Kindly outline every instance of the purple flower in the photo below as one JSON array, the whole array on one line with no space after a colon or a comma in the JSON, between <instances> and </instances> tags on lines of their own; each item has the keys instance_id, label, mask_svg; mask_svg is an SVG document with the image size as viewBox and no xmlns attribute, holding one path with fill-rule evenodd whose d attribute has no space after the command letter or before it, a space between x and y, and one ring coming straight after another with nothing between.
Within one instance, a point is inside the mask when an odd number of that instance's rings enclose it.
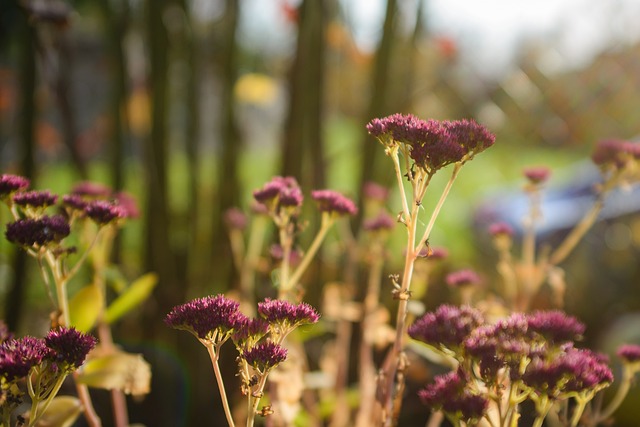
<instances>
[{"instance_id":1,"label":"purple flower","mask_svg":"<svg viewBox=\"0 0 640 427\"><path fill-rule=\"evenodd\" d=\"M622 168L626 163L629 158L637 159L640 158L640 145L638 144L622 140L611 139L601 141L597 144L591 157L594 163L599 166L605 166L609 165L618 168Z\"/></svg>"},{"instance_id":2,"label":"purple flower","mask_svg":"<svg viewBox=\"0 0 640 427\"><path fill-rule=\"evenodd\" d=\"M170 313L165 317L165 322L168 326L178 329L186 330L194 334L201 339L223 339L224 337L216 336L216 331L223 335L233 330L235 327L241 314L238 310L239 306L238 302L231 300L220 294L216 296L208 296L203 298L199 298L184 304L174 307Z\"/></svg>"},{"instance_id":3,"label":"purple flower","mask_svg":"<svg viewBox=\"0 0 640 427\"><path fill-rule=\"evenodd\" d=\"M466 421L477 420L483 416L488 406L488 402L484 397L473 394L465 388L467 381L464 374L460 371L452 371L447 374L434 377L434 383L430 384L418 392L419 397L424 404L434 410L441 410L447 413L461 418Z\"/></svg>"},{"instance_id":4,"label":"purple flower","mask_svg":"<svg viewBox=\"0 0 640 427\"><path fill-rule=\"evenodd\" d=\"M224 222L229 229L244 230L247 225L247 218L245 214L240 209L236 208L231 208L226 210L224 214Z\"/></svg>"},{"instance_id":5,"label":"purple flower","mask_svg":"<svg viewBox=\"0 0 640 427\"><path fill-rule=\"evenodd\" d=\"M66 207L77 212L81 212L84 216L84 212L89 203L82 196L75 194L71 194L62 196L62 204Z\"/></svg>"},{"instance_id":6,"label":"purple flower","mask_svg":"<svg viewBox=\"0 0 640 427\"><path fill-rule=\"evenodd\" d=\"M531 184L541 184L547 181L552 171L547 167L541 166L539 167L531 167L524 169L523 174Z\"/></svg>"},{"instance_id":7,"label":"purple flower","mask_svg":"<svg viewBox=\"0 0 640 427\"><path fill-rule=\"evenodd\" d=\"M97 340L92 336L81 332L73 328L60 327L53 329L45 336L44 340L47 346L51 351L50 355L56 364L62 365L63 369L75 370L81 366L89 352L95 347Z\"/></svg>"},{"instance_id":8,"label":"purple flower","mask_svg":"<svg viewBox=\"0 0 640 427\"><path fill-rule=\"evenodd\" d=\"M475 285L480 284L481 280L477 273L469 269L465 269L450 273L446 276L446 280L447 284L451 287L458 288L471 285Z\"/></svg>"},{"instance_id":9,"label":"purple flower","mask_svg":"<svg viewBox=\"0 0 640 427\"><path fill-rule=\"evenodd\" d=\"M44 208L55 204L57 200L57 196L53 194L47 190L42 191L33 191L21 192L14 194L13 198L13 202L18 205L23 207L28 206L36 208Z\"/></svg>"},{"instance_id":10,"label":"purple flower","mask_svg":"<svg viewBox=\"0 0 640 427\"><path fill-rule=\"evenodd\" d=\"M311 192L311 197L318 203L319 211L324 212L335 213L339 215L355 215L358 211L354 202L348 198L337 192L330 190L316 190Z\"/></svg>"},{"instance_id":11,"label":"purple flower","mask_svg":"<svg viewBox=\"0 0 640 427\"><path fill-rule=\"evenodd\" d=\"M287 355L287 350L277 344L270 342L258 344L257 345L247 350L243 351L242 356L247 362L250 365L259 371L263 373L273 368L286 359Z\"/></svg>"},{"instance_id":12,"label":"purple flower","mask_svg":"<svg viewBox=\"0 0 640 427\"><path fill-rule=\"evenodd\" d=\"M266 320L259 318L250 318L240 314L237 318L236 324L234 328L234 331L231 337L237 348L245 349L254 345L268 332L269 324Z\"/></svg>"},{"instance_id":13,"label":"purple flower","mask_svg":"<svg viewBox=\"0 0 640 427\"><path fill-rule=\"evenodd\" d=\"M28 179L21 176L6 174L0 175L0 200L18 191L22 191L29 187L30 183Z\"/></svg>"},{"instance_id":14,"label":"purple flower","mask_svg":"<svg viewBox=\"0 0 640 427\"><path fill-rule=\"evenodd\" d=\"M49 216L45 215L37 219L20 219L7 225L5 235L8 240L14 243L24 246L42 246L53 242L58 243L70 234L70 228L65 218L59 215Z\"/></svg>"},{"instance_id":15,"label":"purple flower","mask_svg":"<svg viewBox=\"0 0 640 427\"><path fill-rule=\"evenodd\" d=\"M628 363L635 363L640 361L640 345L626 344L619 347L616 354L624 361Z\"/></svg>"},{"instance_id":16,"label":"purple flower","mask_svg":"<svg viewBox=\"0 0 640 427\"><path fill-rule=\"evenodd\" d=\"M527 320L529 331L538 333L544 337L549 342L553 344L559 344L579 339L585 331L585 325L577 320L575 317L569 316L565 313L561 311L537 311L527 316Z\"/></svg>"},{"instance_id":17,"label":"purple flower","mask_svg":"<svg viewBox=\"0 0 640 427\"><path fill-rule=\"evenodd\" d=\"M32 367L41 363L42 359L48 355L49 351L44 340L28 336L17 339L10 339L0 344L0 376L10 382L27 376Z\"/></svg>"},{"instance_id":18,"label":"purple flower","mask_svg":"<svg viewBox=\"0 0 640 427\"><path fill-rule=\"evenodd\" d=\"M316 323L319 319L319 315L315 309L308 304L303 302L296 305L284 300L275 300L268 298L263 301L258 303L258 313L271 324L277 324L292 327L304 324L311 324Z\"/></svg>"},{"instance_id":19,"label":"purple flower","mask_svg":"<svg viewBox=\"0 0 640 427\"><path fill-rule=\"evenodd\" d=\"M90 201L85 210L87 216L99 225L105 225L117 220L127 217L127 211L121 206L112 202L101 200Z\"/></svg>"},{"instance_id":20,"label":"purple flower","mask_svg":"<svg viewBox=\"0 0 640 427\"><path fill-rule=\"evenodd\" d=\"M471 333L476 328L484 322L483 318L480 312L472 307L466 306L458 307L450 305L441 305L433 312L427 313L411 325L408 330L409 335L413 338L441 349L449 349L455 351L461 347L463 342Z\"/></svg>"},{"instance_id":21,"label":"purple flower","mask_svg":"<svg viewBox=\"0 0 640 427\"><path fill-rule=\"evenodd\" d=\"M135 219L140 216L140 211L136 199L130 194L124 191L119 191L121 192L116 193L114 197L117 204L125 210L127 218Z\"/></svg>"},{"instance_id":22,"label":"purple flower","mask_svg":"<svg viewBox=\"0 0 640 427\"><path fill-rule=\"evenodd\" d=\"M264 185L261 189L254 191L253 195L256 201L272 207L276 210L280 207L298 207L302 205L303 199L302 192L295 178L291 177L283 177L277 176Z\"/></svg>"},{"instance_id":23,"label":"purple flower","mask_svg":"<svg viewBox=\"0 0 640 427\"><path fill-rule=\"evenodd\" d=\"M444 125L453 140L465 148L468 153L477 154L492 146L495 141L495 136L484 126L479 124L473 120L469 119L463 119L450 122L445 122Z\"/></svg>"},{"instance_id":24,"label":"purple flower","mask_svg":"<svg viewBox=\"0 0 640 427\"><path fill-rule=\"evenodd\" d=\"M363 223L363 229L367 231L375 232L387 230L391 230L395 226L396 220L392 217L386 213L382 212L375 218L366 219Z\"/></svg>"},{"instance_id":25,"label":"purple flower","mask_svg":"<svg viewBox=\"0 0 640 427\"><path fill-rule=\"evenodd\" d=\"M514 235L514 231L512 227L508 224L504 222L498 222L490 225L489 232L493 237L505 235L511 237Z\"/></svg>"},{"instance_id":26,"label":"purple flower","mask_svg":"<svg viewBox=\"0 0 640 427\"><path fill-rule=\"evenodd\" d=\"M383 202L387 200L390 192L389 189L374 182L366 182L363 187L363 196L367 199Z\"/></svg>"},{"instance_id":27,"label":"purple flower","mask_svg":"<svg viewBox=\"0 0 640 427\"><path fill-rule=\"evenodd\" d=\"M76 184L72 189L71 193L76 195L83 196L90 198L107 198L112 194L112 190L108 186L98 183L87 181L83 181Z\"/></svg>"}]
</instances>

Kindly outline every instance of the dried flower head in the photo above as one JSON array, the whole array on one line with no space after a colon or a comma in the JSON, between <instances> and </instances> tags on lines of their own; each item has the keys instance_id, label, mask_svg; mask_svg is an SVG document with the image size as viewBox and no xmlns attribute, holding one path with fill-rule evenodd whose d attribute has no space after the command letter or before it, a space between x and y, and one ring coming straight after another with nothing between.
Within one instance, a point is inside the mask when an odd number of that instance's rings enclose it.
<instances>
[{"instance_id":1,"label":"dried flower head","mask_svg":"<svg viewBox=\"0 0 640 427\"><path fill-rule=\"evenodd\" d=\"M549 344L560 344L580 339L585 330L585 325L579 321L574 317L568 315L561 311L537 311L527 316L528 328L530 332L534 332L540 334Z\"/></svg>"},{"instance_id":2,"label":"dried flower head","mask_svg":"<svg viewBox=\"0 0 640 427\"><path fill-rule=\"evenodd\" d=\"M70 228L65 218L59 215L49 216L46 215L36 219L26 218L28 219L20 219L7 225L5 235L8 240L12 242L26 247L37 246L43 246L52 243L58 243L70 234Z\"/></svg>"},{"instance_id":3,"label":"dried flower head","mask_svg":"<svg viewBox=\"0 0 640 427\"><path fill-rule=\"evenodd\" d=\"M0 377L10 382L27 376L32 367L41 363L42 359L48 355L49 351L44 340L28 336L17 339L10 339L0 344Z\"/></svg>"},{"instance_id":4,"label":"dried flower head","mask_svg":"<svg viewBox=\"0 0 640 427\"><path fill-rule=\"evenodd\" d=\"M286 359L287 355L287 350L279 345L272 342L264 342L242 352L242 357L246 360L248 364L252 366L257 370L263 373L275 367Z\"/></svg>"},{"instance_id":5,"label":"dried flower head","mask_svg":"<svg viewBox=\"0 0 640 427\"><path fill-rule=\"evenodd\" d=\"M224 212L224 222L226 226L230 229L240 230L244 230L247 225L247 218L245 214L239 209L234 207L229 209Z\"/></svg>"},{"instance_id":6,"label":"dried flower head","mask_svg":"<svg viewBox=\"0 0 640 427\"><path fill-rule=\"evenodd\" d=\"M27 189L31 183L28 179L21 176L6 174L0 175L0 199L4 199L6 197L10 197L13 193Z\"/></svg>"},{"instance_id":7,"label":"dried flower head","mask_svg":"<svg viewBox=\"0 0 640 427\"><path fill-rule=\"evenodd\" d=\"M471 333L475 329L484 322L482 315L479 311L471 307L467 306L458 307L450 305L441 305L433 312L427 313L411 325L407 331L412 338L441 349L448 349L454 351L459 350L463 342Z\"/></svg>"},{"instance_id":8,"label":"dried flower head","mask_svg":"<svg viewBox=\"0 0 640 427\"><path fill-rule=\"evenodd\" d=\"M319 319L319 315L315 309L308 304L303 302L296 305L284 300L275 300L268 298L263 301L258 303L258 313L271 324L276 324L288 327L293 327L304 324L311 324L316 323Z\"/></svg>"},{"instance_id":9,"label":"dried flower head","mask_svg":"<svg viewBox=\"0 0 640 427\"><path fill-rule=\"evenodd\" d=\"M397 221L392 217L385 212L381 212L378 216L374 218L366 219L363 223L363 229L367 231L374 232L389 230L393 229Z\"/></svg>"},{"instance_id":10,"label":"dried flower head","mask_svg":"<svg viewBox=\"0 0 640 427\"><path fill-rule=\"evenodd\" d=\"M253 195L256 201L262 203L277 211L279 207L298 207L302 205L303 199L302 191L294 177L283 177L277 176L264 185L261 189L254 191Z\"/></svg>"},{"instance_id":11,"label":"dried flower head","mask_svg":"<svg viewBox=\"0 0 640 427\"><path fill-rule=\"evenodd\" d=\"M111 196L112 192L111 188L103 184L98 183L89 181L83 181L76 184L72 189L71 193L77 195L93 199L94 198L107 198Z\"/></svg>"},{"instance_id":12,"label":"dried flower head","mask_svg":"<svg viewBox=\"0 0 640 427\"><path fill-rule=\"evenodd\" d=\"M42 191L30 191L20 192L13 195L13 202L17 205L24 207L43 208L53 205L57 202L57 196L53 194L47 190Z\"/></svg>"},{"instance_id":13,"label":"dried flower head","mask_svg":"<svg viewBox=\"0 0 640 427\"><path fill-rule=\"evenodd\" d=\"M340 215L355 215L357 212L357 208L354 202L336 191L328 190L316 190L311 192L311 197L318 203L318 207L321 212L325 212L334 213Z\"/></svg>"},{"instance_id":14,"label":"dried flower head","mask_svg":"<svg viewBox=\"0 0 640 427\"><path fill-rule=\"evenodd\" d=\"M481 396L473 394L465 387L467 382L464 373L459 370L450 372L444 375L439 375L434 378L434 382L418 392L419 397L424 404L434 410L441 410L457 418L461 418L466 422L482 418L488 406L488 400Z\"/></svg>"},{"instance_id":15,"label":"dried flower head","mask_svg":"<svg viewBox=\"0 0 640 427\"><path fill-rule=\"evenodd\" d=\"M95 346L98 341L92 336L81 332L73 328L60 327L53 329L45 336L44 340L47 346L51 351L49 355L58 366L72 371L80 367L88 354Z\"/></svg>"},{"instance_id":16,"label":"dried flower head","mask_svg":"<svg viewBox=\"0 0 640 427\"><path fill-rule=\"evenodd\" d=\"M238 320L239 312L239 303L227 298L222 294L215 296L210 296L199 298L184 304L174 307L165 319L165 323L172 328L185 330L191 332L200 339L222 339L221 335L225 335L234 329Z\"/></svg>"},{"instance_id":17,"label":"dried flower head","mask_svg":"<svg viewBox=\"0 0 640 427\"><path fill-rule=\"evenodd\" d=\"M619 357L624 361L628 363L635 363L640 362L640 345L630 344L626 344L619 347L616 353L618 357Z\"/></svg>"},{"instance_id":18,"label":"dried flower head","mask_svg":"<svg viewBox=\"0 0 640 427\"><path fill-rule=\"evenodd\" d=\"M532 184L536 185L541 184L547 181L551 173L551 171L548 167L541 166L537 167L531 167L524 169L523 173L526 179Z\"/></svg>"},{"instance_id":19,"label":"dried flower head","mask_svg":"<svg viewBox=\"0 0 640 427\"><path fill-rule=\"evenodd\" d=\"M127 211L121 206L112 202L101 200L96 200L90 202L85 209L86 215L97 224L101 226L108 224L127 217Z\"/></svg>"},{"instance_id":20,"label":"dried flower head","mask_svg":"<svg viewBox=\"0 0 640 427\"><path fill-rule=\"evenodd\" d=\"M456 288L473 285L477 285L481 283L481 279L475 271L468 269L464 269L448 274L446 277L446 283L450 286Z\"/></svg>"}]
</instances>

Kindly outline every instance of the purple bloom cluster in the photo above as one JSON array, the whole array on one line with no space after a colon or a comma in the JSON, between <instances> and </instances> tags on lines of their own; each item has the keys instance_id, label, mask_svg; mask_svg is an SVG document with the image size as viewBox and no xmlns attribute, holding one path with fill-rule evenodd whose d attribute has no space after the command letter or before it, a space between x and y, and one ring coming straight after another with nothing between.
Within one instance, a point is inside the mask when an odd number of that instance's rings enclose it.
<instances>
[{"instance_id":1,"label":"purple bloom cluster","mask_svg":"<svg viewBox=\"0 0 640 427\"><path fill-rule=\"evenodd\" d=\"M616 353L618 357L619 357L624 361L628 363L635 363L640 361L640 345L630 344L626 344L619 347Z\"/></svg>"},{"instance_id":2,"label":"purple bloom cluster","mask_svg":"<svg viewBox=\"0 0 640 427\"><path fill-rule=\"evenodd\" d=\"M17 205L24 207L28 206L36 208L44 208L53 205L57 202L57 195L52 194L49 190L42 191L31 191L21 192L14 194L13 198L13 202Z\"/></svg>"},{"instance_id":3,"label":"purple bloom cluster","mask_svg":"<svg viewBox=\"0 0 640 427\"><path fill-rule=\"evenodd\" d=\"M72 194L88 198L98 198L103 199L107 198L111 196L112 192L111 188L105 185L99 183L88 181L83 181L78 183L72 188L71 192Z\"/></svg>"},{"instance_id":4,"label":"purple bloom cluster","mask_svg":"<svg viewBox=\"0 0 640 427\"><path fill-rule=\"evenodd\" d=\"M88 205L88 201L81 196L77 194L71 194L62 196L62 205L72 210L80 212L84 215L84 211Z\"/></svg>"},{"instance_id":5,"label":"purple bloom cluster","mask_svg":"<svg viewBox=\"0 0 640 427\"><path fill-rule=\"evenodd\" d=\"M222 294L215 296L210 296L199 298L184 304L174 307L165 319L166 324L173 328L186 330L193 333L200 339L210 339L218 332L225 334L233 330L243 315L238 311L239 307L239 303L227 298Z\"/></svg>"},{"instance_id":6,"label":"purple bloom cluster","mask_svg":"<svg viewBox=\"0 0 640 427\"><path fill-rule=\"evenodd\" d=\"M72 327L70 328L60 327L50 331L44 339L47 346L52 352L51 356L55 362L59 366L72 371L80 367L84 362L87 355L95 346L97 342L93 336L85 334Z\"/></svg>"},{"instance_id":7,"label":"purple bloom cluster","mask_svg":"<svg viewBox=\"0 0 640 427\"><path fill-rule=\"evenodd\" d=\"M450 305L441 305L433 312L429 312L419 319L409 327L408 332L412 338L442 349L444 348L453 350L460 349L464 341L471 333L474 330L485 321L479 311L469 306L458 307Z\"/></svg>"},{"instance_id":8,"label":"purple bloom cluster","mask_svg":"<svg viewBox=\"0 0 640 427\"><path fill-rule=\"evenodd\" d=\"M45 215L37 219L25 218L27 219L20 219L7 225L5 235L8 240L14 243L24 246L43 246L53 242L58 243L70 234L70 227L65 218L59 215L49 216Z\"/></svg>"},{"instance_id":9,"label":"purple bloom cluster","mask_svg":"<svg viewBox=\"0 0 640 427\"><path fill-rule=\"evenodd\" d=\"M586 328L584 324L579 321L574 317L566 315L563 311L537 311L527 316L528 328L530 332L534 332L542 336L548 342L552 344L561 344L580 339Z\"/></svg>"},{"instance_id":10,"label":"purple bloom cluster","mask_svg":"<svg viewBox=\"0 0 640 427\"><path fill-rule=\"evenodd\" d=\"M260 189L253 192L255 200L272 208L277 211L279 207L298 207L302 205L303 199L303 194L295 178L293 177L283 177L277 176L267 183Z\"/></svg>"},{"instance_id":11,"label":"purple bloom cluster","mask_svg":"<svg viewBox=\"0 0 640 427\"><path fill-rule=\"evenodd\" d=\"M48 356L49 352L44 340L28 336L17 339L10 339L0 344L0 377L5 379L6 381L11 382L27 376L31 368L41 363L44 358Z\"/></svg>"},{"instance_id":12,"label":"purple bloom cluster","mask_svg":"<svg viewBox=\"0 0 640 427\"><path fill-rule=\"evenodd\" d=\"M239 315L236 321L234 331L231 337L236 346L241 349L249 348L255 345L262 337L266 335L269 329L269 324L266 320L259 318L250 318L243 315Z\"/></svg>"},{"instance_id":13,"label":"purple bloom cluster","mask_svg":"<svg viewBox=\"0 0 640 427\"><path fill-rule=\"evenodd\" d=\"M272 342L267 342L258 344L251 348L243 351L242 356L247 362L250 365L259 371L263 373L273 368L286 359L287 355L287 350L279 345Z\"/></svg>"},{"instance_id":14,"label":"purple bloom cluster","mask_svg":"<svg viewBox=\"0 0 640 427\"><path fill-rule=\"evenodd\" d=\"M526 178L530 183L535 184L541 184L547 181L551 173L551 171L548 167L541 166L537 167L531 167L524 169L523 173Z\"/></svg>"},{"instance_id":15,"label":"purple bloom cluster","mask_svg":"<svg viewBox=\"0 0 640 427\"><path fill-rule=\"evenodd\" d=\"M461 418L466 421L477 420L483 416L488 406L488 400L481 396L473 394L466 388L467 380L463 371L452 371L446 374L434 377L434 382L418 392L418 394L422 402L433 410L441 410L457 418Z\"/></svg>"},{"instance_id":16,"label":"purple bloom cluster","mask_svg":"<svg viewBox=\"0 0 640 427\"><path fill-rule=\"evenodd\" d=\"M117 220L128 217L126 209L116 203L103 200L96 200L88 203L85 209L86 215L98 225L105 225Z\"/></svg>"},{"instance_id":17,"label":"purple bloom cluster","mask_svg":"<svg viewBox=\"0 0 640 427\"><path fill-rule=\"evenodd\" d=\"M14 193L18 191L22 191L28 188L31 182L28 179L21 176L6 174L0 175L0 199L9 196Z\"/></svg>"},{"instance_id":18,"label":"purple bloom cluster","mask_svg":"<svg viewBox=\"0 0 640 427\"><path fill-rule=\"evenodd\" d=\"M638 159L640 158L640 145L629 141L613 139L601 141L597 144L591 157L593 162L599 166L605 166L609 165L618 168L622 168L626 163L629 158Z\"/></svg>"},{"instance_id":19,"label":"purple bloom cluster","mask_svg":"<svg viewBox=\"0 0 640 427\"><path fill-rule=\"evenodd\" d=\"M390 193L389 189L374 182L366 182L363 187L363 197L366 199L379 201L384 203L388 198Z\"/></svg>"},{"instance_id":20,"label":"purple bloom cluster","mask_svg":"<svg viewBox=\"0 0 640 427\"><path fill-rule=\"evenodd\" d=\"M397 221L392 217L385 212L381 212L377 217L366 219L363 223L363 229L367 231L376 232L386 230L391 230L395 225Z\"/></svg>"},{"instance_id":21,"label":"purple bloom cluster","mask_svg":"<svg viewBox=\"0 0 640 427\"><path fill-rule=\"evenodd\" d=\"M263 301L258 303L258 313L271 324L275 324L293 327L304 324L311 324L316 323L319 319L319 315L315 309L308 304L303 302L296 305L284 300L275 300L268 298Z\"/></svg>"},{"instance_id":22,"label":"purple bloom cluster","mask_svg":"<svg viewBox=\"0 0 640 427\"><path fill-rule=\"evenodd\" d=\"M540 394L544 394L552 398L556 398L562 393L578 393L584 391L591 390L608 385L613 381L613 375L605 360L600 356L587 349L576 349L571 347L564 352L557 353L549 358L535 358L528 365L521 379L528 386Z\"/></svg>"},{"instance_id":23,"label":"purple bloom cluster","mask_svg":"<svg viewBox=\"0 0 640 427\"><path fill-rule=\"evenodd\" d=\"M355 215L357 212L357 208L354 202L336 191L328 190L317 190L312 191L311 196L318 204L320 211L325 212L335 213L339 215Z\"/></svg>"},{"instance_id":24,"label":"purple bloom cluster","mask_svg":"<svg viewBox=\"0 0 640 427\"><path fill-rule=\"evenodd\" d=\"M446 277L446 283L451 287L458 288L471 285L475 285L480 284L481 280L479 276L475 271L469 269L465 269L450 273Z\"/></svg>"},{"instance_id":25,"label":"purple bloom cluster","mask_svg":"<svg viewBox=\"0 0 640 427\"><path fill-rule=\"evenodd\" d=\"M415 161L416 165L432 173L449 164L461 161L466 156L470 157L493 145L495 138L485 127L472 120L442 121L431 120L425 121L411 115L396 114L380 119L373 119L367 126L368 132L386 145L400 143L410 146L410 157Z\"/></svg>"}]
</instances>

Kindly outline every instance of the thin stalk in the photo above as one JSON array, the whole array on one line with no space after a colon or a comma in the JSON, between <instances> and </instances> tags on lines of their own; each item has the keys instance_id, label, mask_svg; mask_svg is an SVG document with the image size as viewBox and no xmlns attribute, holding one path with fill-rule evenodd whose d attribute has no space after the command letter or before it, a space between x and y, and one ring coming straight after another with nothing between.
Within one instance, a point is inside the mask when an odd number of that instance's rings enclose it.
<instances>
[{"instance_id":1,"label":"thin stalk","mask_svg":"<svg viewBox=\"0 0 640 427\"><path fill-rule=\"evenodd\" d=\"M571 422L571 427L577 427L580 420L584 411L586 406L590 399L587 399L583 397L579 398L576 398L577 404L576 402L576 406L573 411Z\"/></svg>"},{"instance_id":2,"label":"thin stalk","mask_svg":"<svg viewBox=\"0 0 640 427\"><path fill-rule=\"evenodd\" d=\"M282 263L280 268L279 299L285 299L287 292L294 286L289 284L291 283L289 276L290 274L290 259L291 249L293 244L292 233L289 233L287 221L279 229L279 238L283 253Z\"/></svg>"},{"instance_id":3,"label":"thin stalk","mask_svg":"<svg viewBox=\"0 0 640 427\"><path fill-rule=\"evenodd\" d=\"M267 371L263 374L262 374L256 391L252 393L251 398L253 401L248 415L246 427L254 427L255 417L257 413L259 404L262 396L264 388L266 384L267 376Z\"/></svg>"},{"instance_id":4,"label":"thin stalk","mask_svg":"<svg viewBox=\"0 0 640 427\"><path fill-rule=\"evenodd\" d=\"M410 211L408 206L406 193L404 188L404 184L403 177L400 165L398 152L398 148L397 146L389 151L389 155L393 161L395 173L400 194L402 203L403 213L403 219L406 220L410 217Z\"/></svg>"},{"instance_id":5,"label":"thin stalk","mask_svg":"<svg viewBox=\"0 0 640 427\"><path fill-rule=\"evenodd\" d=\"M224 411L229 427L235 427L235 425L232 417L222 376L218 362L219 345L214 346L210 344L205 344L210 357L220 394Z\"/></svg>"},{"instance_id":6,"label":"thin stalk","mask_svg":"<svg viewBox=\"0 0 640 427\"><path fill-rule=\"evenodd\" d=\"M47 398L42 402L42 405L39 405L38 399L33 399L30 414L29 423L29 427L35 426L37 422L40 418L46 411L55 396L56 396L66 377L66 375L60 375L56 381L53 387L48 394Z\"/></svg>"},{"instance_id":7,"label":"thin stalk","mask_svg":"<svg viewBox=\"0 0 640 427\"><path fill-rule=\"evenodd\" d=\"M300 279L302 275L311 263L311 261L318 251L323 241L335 220L333 214L325 212L322 213L321 227L304 256L302 260L289 279L287 285L290 290Z\"/></svg>"},{"instance_id":8,"label":"thin stalk","mask_svg":"<svg viewBox=\"0 0 640 427\"><path fill-rule=\"evenodd\" d=\"M608 404L606 408L594 417L595 421L593 425L597 425L598 423L607 419L612 416L622 403L628 393L635 373L625 365L623 368L623 374L620 386L618 388L614 396Z\"/></svg>"},{"instance_id":9,"label":"thin stalk","mask_svg":"<svg viewBox=\"0 0 640 427\"><path fill-rule=\"evenodd\" d=\"M571 232L565 239L556 249L551 255L549 263L552 265L557 265L566 259L566 258L597 220L598 216L604 205L604 201L602 195L601 195L581 220L577 226L573 228Z\"/></svg>"}]
</instances>

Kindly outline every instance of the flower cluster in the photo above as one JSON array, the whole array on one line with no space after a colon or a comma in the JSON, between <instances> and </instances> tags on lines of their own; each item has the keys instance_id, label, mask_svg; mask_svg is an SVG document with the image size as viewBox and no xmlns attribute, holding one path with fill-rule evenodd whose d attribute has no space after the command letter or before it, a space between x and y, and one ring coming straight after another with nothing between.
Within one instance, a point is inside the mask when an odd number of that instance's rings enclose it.
<instances>
[{"instance_id":1,"label":"flower cluster","mask_svg":"<svg viewBox=\"0 0 640 427\"><path fill-rule=\"evenodd\" d=\"M24 177L13 175L8 174L4 174L0 176L0 199L10 198L13 194L17 192L26 190L30 186L30 181Z\"/></svg>"},{"instance_id":2,"label":"flower cluster","mask_svg":"<svg viewBox=\"0 0 640 427\"><path fill-rule=\"evenodd\" d=\"M253 195L256 201L265 205L272 211L277 211L281 208L295 208L301 206L304 198L301 190L295 178L291 177L283 177L277 176L267 183L260 189L253 192Z\"/></svg>"},{"instance_id":3,"label":"flower cluster","mask_svg":"<svg viewBox=\"0 0 640 427\"><path fill-rule=\"evenodd\" d=\"M597 144L591 157L593 162L598 166L605 168L611 167L614 168L619 169L623 168L630 159L636 160L640 159L640 145L629 141L613 139L610 139L601 141Z\"/></svg>"},{"instance_id":4,"label":"flower cluster","mask_svg":"<svg viewBox=\"0 0 640 427\"><path fill-rule=\"evenodd\" d=\"M51 351L52 358L55 363L64 370L71 372L80 367L84 362L87 355L95 346L97 342L93 336L84 334L72 327L70 328L59 327L50 331L44 339L47 346Z\"/></svg>"},{"instance_id":5,"label":"flower cluster","mask_svg":"<svg viewBox=\"0 0 640 427\"><path fill-rule=\"evenodd\" d=\"M395 114L381 119L373 119L367 126L367 131L386 146L394 146L402 143L417 166L430 173L434 172L449 164L466 161L493 145L495 138L486 128L472 120L442 121L430 120L424 121L412 115Z\"/></svg>"},{"instance_id":6,"label":"flower cluster","mask_svg":"<svg viewBox=\"0 0 640 427\"><path fill-rule=\"evenodd\" d=\"M272 342L259 343L253 347L246 350L242 353L243 359L250 365L260 372L263 373L275 367L286 359L288 351L279 345Z\"/></svg>"},{"instance_id":7,"label":"flower cluster","mask_svg":"<svg viewBox=\"0 0 640 427\"><path fill-rule=\"evenodd\" d=\"M26 247L42 247L51 244L58 244L66 237L70 234L70 227L66 219L60 215L48 216L46 215L36 219L29 218L19 219L7 225L5 235L8 240L16 244Z\"/></svg>"},{"instance_id":8,"label":"flower cluster","mask_svg":"<svg viewBox=\"0 0 640 427\"><path fill-rule=\"evenodd\" d=\"M481 281L480 277L475 271L468 269L458 270L447 275L446 280L447 284L451 287L456 288L473 285L478 285Z\"/></svg>"},{"instance_id":9,"label":"flower cluster","mask_svg":"<svg viewBox=\"0 0 640 427\"><path fill-rule=\"evenodd\" d=\"M552 171L548 167L542 166L538 167L534 167L526 168L523 172L525 177L531 184L536 185L542 184L547 181Z\"/></svg>"},{"instance_id":10,"label":"flower cluster","mask_svg":"<svg viewBox=\"0 0 640 427\"><path fill-rule=\"evenodd\" d=\"M215 341L220 340L227 336L236 326L239 320L239 303L228 298L220 294L216 296L210 296L196 299L187 303L174 307L166 317L165 322L170 326L176 329L186 330L192 333L202 340L210 340Z\"/></svg>"},{"instance_id":11,"label":"flower cluster","mask_svg":"<svg viewBox=\"0 0 640 427\"><path fill-rule=\"evenodd\" d=\"M469 396L491 397L485 391L495 389L497 397L507 380L523 399L531 399L541 411L543 403L555 400L565 401L579 395L586 399L592 398L594 394L612 383L613 375L604 357L589 350L574 348L574 341L580 339L585 329L584 325L575 318L560 311L539 311L529 314L517 313L493 323L488 323L478 311L472 308L443 305L417 320L409 329L410 336L458 360L459 370L440 377L420 393L422 400L434 409L441 409L450 416L458 419L475 418L483 414L473 411L487 407ZM640 357L640 347L622 347L619 353L622 359ZM465 377L483 381L480 387L476 381L465 381ZM448 407L445 402L458 402Z\"/></svg>"},{"instance_id":12,"label":"flower cluster","mask_svg":"<svg viewBox=\"0 0 640 427\"><path fill-rule=\"evenodd\" d=\"M337 192L330 190L316 190L311 192L311 196L318 204L319 210L322 212L334 213L338 215L355 215L357 212L357 208L352 200L349 199Z\"/></svg>"}]
</instances>

